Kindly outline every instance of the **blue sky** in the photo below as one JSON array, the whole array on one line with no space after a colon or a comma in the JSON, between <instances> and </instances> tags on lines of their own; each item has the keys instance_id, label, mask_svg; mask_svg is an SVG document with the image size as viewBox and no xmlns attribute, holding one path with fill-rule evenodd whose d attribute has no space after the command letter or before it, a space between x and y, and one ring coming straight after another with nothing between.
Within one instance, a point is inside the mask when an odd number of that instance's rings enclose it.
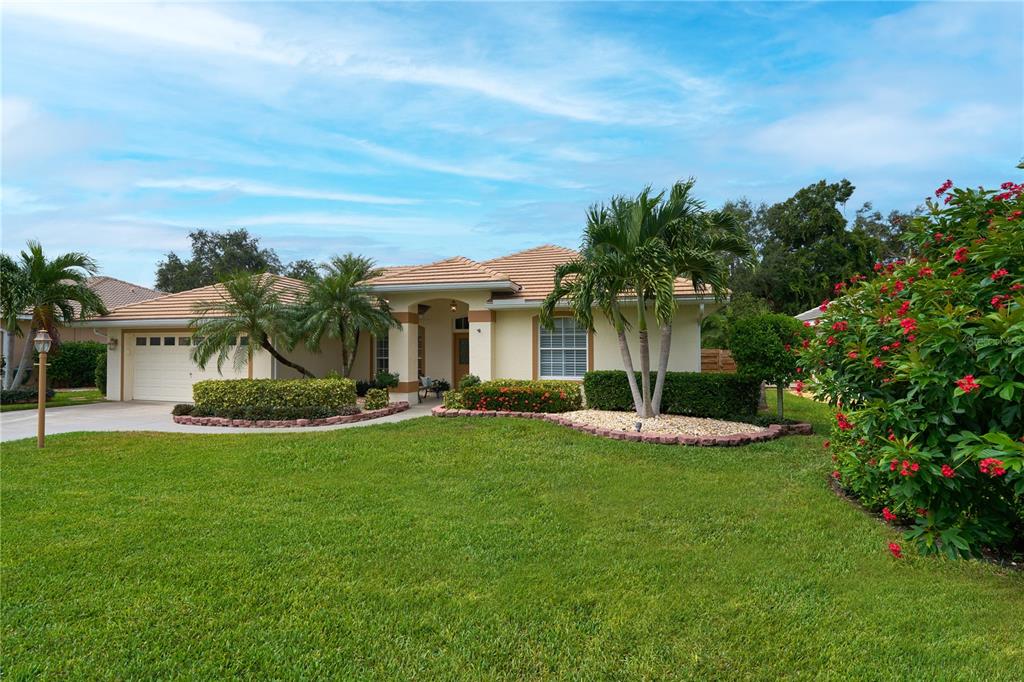
<instances>
[{"instance_id":1,"label":"blue sky","mask_svg":"<svg viewBox=\"0 0 1024 682\"><path fill-rule=\"evenodd\" d=\"M848 178L858 187L847 213L869 199L880 209L910 209L947 176L963 184L992 184L1013 176L1024 147L1024 5L971 3L385 4L318 3L53 5L5 3L2 16L2 246L9 252L38 237L49 251L86 250L98 258L104 273L151 285L156 262L169 250L186 252L189 229L247 227L287 260L357 251L386 264L424 262L457 254L483 259L546 242L576 246L588 204L695 175L699 195L714 206L731 197L773 202L820 178Z\"/></svg>"}]
</instances>

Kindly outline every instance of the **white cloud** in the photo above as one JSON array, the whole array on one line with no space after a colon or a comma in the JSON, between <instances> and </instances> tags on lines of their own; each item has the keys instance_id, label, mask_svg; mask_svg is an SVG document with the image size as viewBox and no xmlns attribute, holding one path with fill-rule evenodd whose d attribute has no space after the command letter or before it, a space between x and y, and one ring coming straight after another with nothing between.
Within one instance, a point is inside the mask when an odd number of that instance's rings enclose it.
<instances>
[{"instance_id":1,"label":"white cloud","mask_svg":"<svg viewBox=\"0 0 1024 682\"><path fill-rule=\"evenodd\" d=\"M467 177L506 181L527 180L536 175L537 170L527 165L502 158L492 158L487 160L455 163L443 161L387 147L365 140L334 134L333 139L340 141L343 145L383 161L403 166L440 173Z\"/></svg>"},{"instance_id":2,"label":"white cloud","mask_svg":"<svg viewBox=\"0 0 1024 682\"><path fill-rule=\"evenodd\" d=\"M22 213L31 213L56 209L57 206L47 203L38 195L18 187L7 184L0 187L0 210L3 214Z\"/></svg>"},{"instance_id":3,"label":"white cloud","mask_svg":"<svg viewBox=\"0 0 1024 682\"><path fill-rule=\"evenodd\" d=\"M149 189L166 189L199 192L233 192L255 196L272 197L282 197L329 201L389 205L408 205L420 202L414 199L365 194L328 191L263 183L239 179L198 177L171 179L142 179L135 183L137 187Z\"/></svg>"}]
</instances>

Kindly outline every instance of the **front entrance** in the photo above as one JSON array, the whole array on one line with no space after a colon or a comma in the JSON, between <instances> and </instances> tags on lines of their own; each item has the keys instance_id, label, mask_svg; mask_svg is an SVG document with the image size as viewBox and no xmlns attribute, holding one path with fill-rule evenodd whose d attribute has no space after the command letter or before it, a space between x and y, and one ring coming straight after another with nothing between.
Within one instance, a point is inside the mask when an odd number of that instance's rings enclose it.
<instances>
[{"instance_id":1,"label":"front entrance","mask_svg":"<svg viewBox=\"0 0 1024 682\"><path fill-rule=\"evenodd\" d=\"M453 335L453 378L452 389L457 390L462 377L469 373L469 335L465 332L455 332Z\"/></svg>"}]
</instances>

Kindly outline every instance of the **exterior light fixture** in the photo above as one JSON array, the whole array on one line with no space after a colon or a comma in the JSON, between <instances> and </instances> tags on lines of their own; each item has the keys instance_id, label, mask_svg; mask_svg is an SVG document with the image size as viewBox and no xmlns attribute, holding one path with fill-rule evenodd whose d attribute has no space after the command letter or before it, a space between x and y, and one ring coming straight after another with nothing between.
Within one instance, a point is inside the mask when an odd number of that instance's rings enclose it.
<instances>
[{"instance_id":1,"label":"exterior light fixture","mask_svg":"<svg viewBox=\"0 0 1024 682\"><path fill-rule=\"evenodd\" d=\"M45 423L47 355L51 347L52 340L46 329L40 329L33 341L35 349L39 354L38 389L37 445L41 450L45 444Z\"/></svg>"},{"instance_id":2,"label":"exterior light fixture","mask_svg":"<svg viewBox=\"0 0 1024 682\"><path fill-rule=\"evenodd\" d=\"M450 303L450 310L454 313L457 309L457 305L456 301L452 300Z\"/></svg>"},{"instance_id":3,"label":"exterior light fixture","mask_svg":"<svg viewBox=\"0 0 1024 682\"><path fill-rule=\"evenodd\" d=\"M116 338L112 338L108 340L107 346L109 350L116 350L118 346L118 341Z\"/></svg>"}]
</instances>

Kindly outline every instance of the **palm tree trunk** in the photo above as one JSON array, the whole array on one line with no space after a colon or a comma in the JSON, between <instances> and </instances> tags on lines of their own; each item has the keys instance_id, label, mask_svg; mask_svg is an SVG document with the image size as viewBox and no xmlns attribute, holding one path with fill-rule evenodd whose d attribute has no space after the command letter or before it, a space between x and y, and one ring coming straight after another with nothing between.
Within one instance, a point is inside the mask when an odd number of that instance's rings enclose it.
<instances>
[{"instance_id":1,"label":"palm tree trunk","mask_svg":"<svg viewBox=\"0 0 1024 682\"><path fill-rule=\"evenodd\" d=\"M30 332L26 338L26 342L20 359L17 371L9 388L13 389L19 387L26 379L31 366L32 353L34 349L33 341L38 331L37 327L31 326Z\"/></svg>"},{"instance_id":2,"label":"palm tree trunk","mask_svg":"<svg viewBox=\"0 0 1024 682\"><path fill-rule=\"evenodd\" d=\"M267 351L272 357L282 364L297 371L306 378L314 378L313 374L299 364L290 361L274 348L267 338L261 339L261 347Z\"/></svg>"},{"instance_id":3,"label":"palm tree trunk","mask_svg":"<svg viewBox=\"0 0 1024 682\"><path fill-rule=\"evenodd\" d=\"M641 387L643 403L642 409L639 413L642 418L652 416L650 376L650 361L649 342L646 315L646 300L638 296L637 308L638 312L638 333L641 373Z\"/></svg>"},{"instance_id":4,"label":"palm tree trunk","mask_svg":"<svg viewBox=\"0 0 1024 682\"><path fill-rule=\"evenodd\" d=\"M652 399L653 414L657 416L661 413L661 404L666 377L671 346L672 330L672 325L670 321L668 324L662 324L660 338L659 359L656 382Z\"/></svg>"},{"instance_id":5,"label":"palm tree trunk","mask_svg":"<svg viewBox=\"0 0 1024 682\"><path fill-rule=\"evenodd\" d=\"M358 351L361 331L357 329L354 336L355 342L343 369L344 375L345 377L350 378Z\"/></svg>"},{"instance_id":6,"label":"palm tree trunk","mask_svg":"<svg viewBox=\"0 0 1024 682\"><path fill-rule=\"evenodd\" d=\"M624 329L617 329L617 331L620 351L627 377L628 384L630 389L634 404L634 408L639 416L642 405L642 397L637 382L626 335Z\"/></svg>"},{"instance_id":7,"label":"palm tree trunk","mask_svg":"<svg viewBox=\"0 0 1024 682\"><path fill-rule=\"evenodd\" d=\"M784 389L783 382L779 381L776 382L777 394L777 409L778 417L781 421L783 418L783 409Z\"/></svg>"}]
</instances>

